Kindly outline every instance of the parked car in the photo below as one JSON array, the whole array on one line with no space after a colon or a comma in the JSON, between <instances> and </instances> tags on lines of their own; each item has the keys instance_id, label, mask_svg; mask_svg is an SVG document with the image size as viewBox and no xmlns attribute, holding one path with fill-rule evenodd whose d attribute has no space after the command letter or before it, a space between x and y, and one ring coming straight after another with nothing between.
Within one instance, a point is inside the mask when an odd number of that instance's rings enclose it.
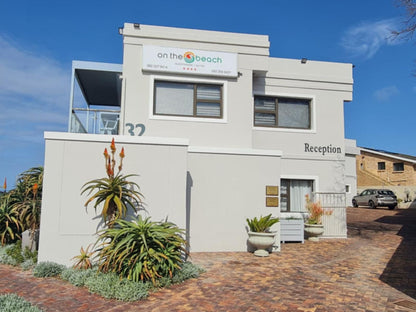
<instances>
[{"instance_id":1,"label":"parked car","mask_svg":"<svg viewBox=\"0 0 416 312\"><path fill-rule=\"evenodd\" d=\"M358 195L353 197L352 201L353 207L364 206L368 206L371 208L375 208L381 206L387 206L390 210L394 209L397 205L397 197L392 190L384 189L365 189L362 193Z\"/></svg>"}]
</instances>

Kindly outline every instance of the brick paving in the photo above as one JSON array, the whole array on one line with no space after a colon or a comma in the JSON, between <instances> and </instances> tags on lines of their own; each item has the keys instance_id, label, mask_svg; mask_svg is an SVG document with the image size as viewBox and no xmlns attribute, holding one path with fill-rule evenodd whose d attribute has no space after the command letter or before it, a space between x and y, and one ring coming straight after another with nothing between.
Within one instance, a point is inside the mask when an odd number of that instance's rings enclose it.
<instances>
[{"instance_id":1,"label":"brick paving","mask_svg":"<svg viewBox=\"0 0 416 312\"><path fill-rule=\"evenodd\" d=\"M16 268L0 265L0 293L16 293L45 311L112 311L280 311L327 312L346 311L370 312L393 311L416 311L416 209L404 209L391 211L384 209L348 208L348 239L321 240L320 242L290 243L284 244L280 253L273 254L267 258L259 258L249 253L194 253L191 260L205 268L206 272L198 278L151 294L147 300L129 303L105 299L90 293L84 288L79 288L55 278L42 279L33 277L30 272L26 272Z\"/></svg>"}]
</instances>

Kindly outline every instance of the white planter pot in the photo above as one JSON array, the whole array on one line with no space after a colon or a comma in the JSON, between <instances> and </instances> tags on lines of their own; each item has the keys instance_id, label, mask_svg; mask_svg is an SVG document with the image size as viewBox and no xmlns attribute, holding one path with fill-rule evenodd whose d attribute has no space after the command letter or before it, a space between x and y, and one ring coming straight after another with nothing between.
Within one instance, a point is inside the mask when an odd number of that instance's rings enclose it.
<instances>
[{"instance_id":1,"label":"white planter pot","mask_svg":"<svg viewBox=\"0 0 416 312\"><path fill-rule=\"evenodd\" d=\"M256 248L254 255L258 256L265 257L269 256L269 251L268 253L267 249L270 249L273 245L275 241L275 237L276 233L272 233L252 232L248 232L249 237L248 242Z\"/></svg>"},{"instance_id":2,"label":"white planter pot","mask_svg":"<svg viewBox=\"0 0 416 312\"><path fill-rule=\"evenodd\" d=\"M324 230L324 228L322 224L309 224L305 223L304 226L304 231L309 240L314 241L319 241L319 236L323 234Z\"/></svg>"}]
</instances>

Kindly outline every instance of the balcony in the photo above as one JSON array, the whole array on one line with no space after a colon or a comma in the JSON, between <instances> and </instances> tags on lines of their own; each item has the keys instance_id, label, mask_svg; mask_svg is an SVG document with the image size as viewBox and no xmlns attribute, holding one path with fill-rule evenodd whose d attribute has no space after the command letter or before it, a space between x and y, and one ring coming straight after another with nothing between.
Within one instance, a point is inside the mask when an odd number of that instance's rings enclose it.
<instances>
[{"instance_id":1,"label":"balcony","mask_svg":"<svg viewBox=\"0 0 416 312\"><path fill-rule=\"evenodd\" d=\"M118 135L119 131L121 103L121 83L122 65L116 64L89 62L73 61L72 68L72 77L70 103L70 112L68 128L68 132L77 133L104 134Z\"/></svg>"}]
</instances>

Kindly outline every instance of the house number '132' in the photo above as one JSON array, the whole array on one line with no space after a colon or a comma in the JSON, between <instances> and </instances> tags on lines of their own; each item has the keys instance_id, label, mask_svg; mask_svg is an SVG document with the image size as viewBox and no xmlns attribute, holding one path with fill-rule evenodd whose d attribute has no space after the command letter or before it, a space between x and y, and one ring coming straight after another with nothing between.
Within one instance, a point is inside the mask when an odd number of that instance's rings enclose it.
<instances>
[{"instance_id":1,"label":"house number '132'","mask_svg":"<svg viewBox=\"0 0 416 312\"><path fill-rule=\"evenodd\" d=\"M142 136L145 131L145 125L143 124L135 124L135 125L131 123L125 123L126 127L128 127L128 130L127 130L130 135L133 136L137 135L138 136ZM136 131L137 133L137 134L135 133Z\"/></svg>"}]
</instances>

